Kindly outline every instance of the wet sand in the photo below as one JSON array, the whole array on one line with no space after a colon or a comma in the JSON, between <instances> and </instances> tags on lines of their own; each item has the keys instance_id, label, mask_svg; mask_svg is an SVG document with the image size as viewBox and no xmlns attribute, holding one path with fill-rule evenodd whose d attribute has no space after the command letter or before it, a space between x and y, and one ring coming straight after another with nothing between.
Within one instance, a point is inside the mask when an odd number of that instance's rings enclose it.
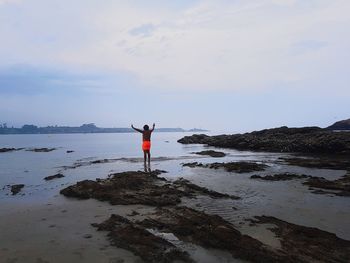
<instances>
[{"instance_id":1,"label":"wet sand","mask_svg":"<svg viewBox=\"0 0 350 263\"><path fill-rule=\"evenodd\" d=\"M106 178L109 173L143 169L142 159L134 158L113 158L119 160L91 164L64 170L65 177L36 185L26 185L21 194L7 199L2 204L0 210L0 249L1 255L0 262L143 262L140 258L128 251L110 245L105 232L98 232L90 223L100 223L108 218L112 213L128 217L135 211L141 215L153 212L154 208L140 205L114 206L108 203L94 200L78 200L62 196L58 193L62 188L84 179ZM350 240L350 210L349 197L313 194L303 183L303 179L273 182L258 180L251 180L251 176L256 174L262 176L269 174L289 172L323 177L334 181L347 173L343 170L308 168L278 163L279 154L258 154L254 155L241 153L236 155L228 150L222 150L229 154L219 161L245 160L261 162L269 166L266 170L240 174L219 169L181 167L183 162L194 161L208 163L217 162L213 158L198 156L189 156L172 158L162 157L153 160L152 168L170 171L162 176L171 181L182 177L195 184L226 194L240 196L241 200L215 199L205 196L199 196L195 199L184 198L182 204L210 214L216 214L234 225L242 234L246 234L276 249L281 246L279 238L270 230L271 225L252 225L249 219L263 215L272 216L291 223L311 227L316 227L334 234L343 239ZM234 259L231 254L223 251L206 249L197 245L184 244L192 258L199 262L242 262L242 260ZM40 191L47 194L36 196ZM57 167L57 173L62 168Z\"/></svg>"}]
</instances>

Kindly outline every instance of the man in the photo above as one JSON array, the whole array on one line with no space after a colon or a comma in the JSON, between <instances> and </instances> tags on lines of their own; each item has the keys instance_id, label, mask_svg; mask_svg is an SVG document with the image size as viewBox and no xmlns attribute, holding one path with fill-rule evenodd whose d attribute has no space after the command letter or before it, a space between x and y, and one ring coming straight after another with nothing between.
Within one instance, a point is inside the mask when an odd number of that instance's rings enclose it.
<instances>
[{"instance_id":1,"label":"man","mask_svg":"<svg viewBox=\"0 0 350 263\"><path fill-rule=\"evenodd\" d=\"M143 130L136 128L132 125L131 126L133 129L141 133L142 133L143 144L142 145L142 149L144 153L144 164L146 165L147 160L148 162L149 168L150 166L150 158L151 140L151 135L154 130L155 126L155 124L153 124L153 128L151 129L150 130L148 125L144 125Z\"/></svg>"}]
</instances>

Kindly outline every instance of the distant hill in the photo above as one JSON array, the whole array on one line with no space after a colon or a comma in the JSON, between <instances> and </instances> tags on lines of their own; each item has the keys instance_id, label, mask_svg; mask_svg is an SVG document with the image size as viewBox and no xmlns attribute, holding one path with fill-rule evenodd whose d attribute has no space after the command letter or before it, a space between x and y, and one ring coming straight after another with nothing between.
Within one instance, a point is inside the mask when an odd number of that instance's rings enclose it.
<instances>
[{"instance_id":1,"label":"distant hill","mask_svg":"<svg viewBox=\"0 0 350 263\"><path fill-rule=\"evenodd\" d=\"M8 128L6 124L0 125L0 134L55 134L78 133L131 133L136 131L130 128L102 128L98 127L93 123L88 124L84 124L78 127L60 126L56 126L38 127L34 125L24 125L20 128L9 127ZM154 132L184 132L203 131L207 130L203 130L195 129L187 130L180 128L156 128Z\"/></svg>"},{"instance_id":2,"label":"distant hill","mask_svg":"<svg viewBox=\"0 0 350 263\"><path fill-rule=\"evenodd\" d=\"M348 120L344 120L336 122L332 125L328 127L327 128L327 129L336 130L350 130L350 119L346 119Z\"/></svg>"}]
</instances>

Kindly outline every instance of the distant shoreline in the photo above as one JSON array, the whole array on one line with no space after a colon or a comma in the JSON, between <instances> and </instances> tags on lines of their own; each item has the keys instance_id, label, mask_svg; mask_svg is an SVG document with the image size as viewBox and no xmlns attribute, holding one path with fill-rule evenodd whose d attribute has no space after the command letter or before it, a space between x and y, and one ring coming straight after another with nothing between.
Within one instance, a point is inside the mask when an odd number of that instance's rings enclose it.
<instances>
[{"instance_id":1,"label":"distant shoreline","mask_svg":"<svg viewBox=\"0 0 350 263\"><path fill-rule=\"evenodd\" d=\"M84 124L78 127L60 126L56 126L38 127L34 125L24 125L20 128L8 127L5 125L0 126L0 135L10 135L15 134L13 135L24 134L80 134L103 133L135 133L134 129L128 128L101 128L96 126L92 123L90 124ZM195 129L197 128L186 130L182 128L156 128L154 132L208 132L208 130L200 129Z\"/></svg>"}]
</instances>

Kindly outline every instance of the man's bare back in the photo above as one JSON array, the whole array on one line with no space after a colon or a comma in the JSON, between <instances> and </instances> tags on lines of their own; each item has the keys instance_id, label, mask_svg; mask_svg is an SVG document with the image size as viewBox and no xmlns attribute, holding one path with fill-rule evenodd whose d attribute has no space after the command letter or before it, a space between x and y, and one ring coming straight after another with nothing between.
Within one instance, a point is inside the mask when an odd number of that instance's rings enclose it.
<instances>
[{"instance_id":1,"label":"man's bare back","mask_svg":"<svg viewBox=\"0 0 350 263\"><path fill-rule=\"evenodd\" d=\"M132 125L131 126L132 128L138 132L142 133L143 144L142 145L142 149L144 153L144 157L145 169L146 172L146 162L148 159L148 163L149 165L150 166L150 158L151 140L151 135L154 130L155 126L155 124L153 124L152 130L151 128L150 130L148 125L144 125L144 129L143 130L136 128ZM151 168L149 167L149 169Z\"/></svg>"},{"instance_id":2,"label":"man's bare back","mask_svg":"<svg viewBox=\"0 0 350 263\"><path fill-rule=\"evenodd\" d=\"M153 131L154 130L144 130L143 132L142 130L143 137L143 141L151 141L151 135Z\"/></svg>"}]
</instances>

